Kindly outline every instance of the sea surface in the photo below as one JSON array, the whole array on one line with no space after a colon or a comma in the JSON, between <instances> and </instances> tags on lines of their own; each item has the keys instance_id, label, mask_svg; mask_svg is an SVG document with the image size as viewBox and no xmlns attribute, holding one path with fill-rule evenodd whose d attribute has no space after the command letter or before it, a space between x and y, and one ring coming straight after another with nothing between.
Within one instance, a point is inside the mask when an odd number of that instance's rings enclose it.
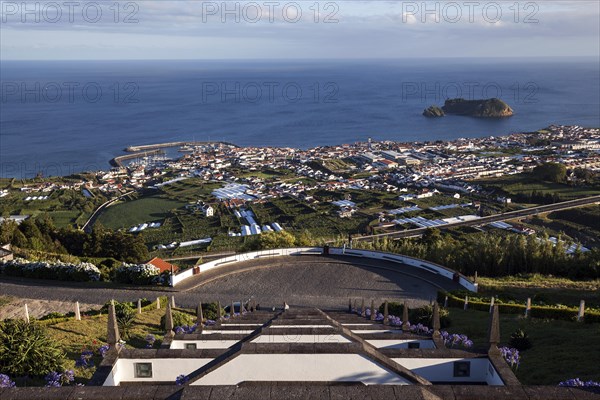
<instances>
[{"instance_id":1,"label":"sea surface","mask_svg":"<svg viewBox=\"0 0 600 400\"><path fill-rule=\"evenodd\" d=\"M551 124L567 124L600 127L600 67L598 59L445 59L350 61L67 61L5 61L0 63L0 177L28 177L40 172L46 175L64 175L85 170L109 169L108 161L128 146L173 141L198 140L222 140L245 146L279 146L303 148L368 140L422 141L490 136L541 129ZM516 111L512 118L488 120L457 116L429 119L420 114L431 104L443 105L445 99L454 97L473 99L500 97Z\"/></svg>"}]
</instances>

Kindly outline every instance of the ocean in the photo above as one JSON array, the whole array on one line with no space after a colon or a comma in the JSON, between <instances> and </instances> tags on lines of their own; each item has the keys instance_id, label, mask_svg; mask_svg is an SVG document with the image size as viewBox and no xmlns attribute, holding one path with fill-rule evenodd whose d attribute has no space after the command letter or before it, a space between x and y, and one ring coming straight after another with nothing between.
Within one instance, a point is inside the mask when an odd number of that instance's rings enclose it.
<instances>
[{"instance_id":1,"label":"ocean","mask_svg":"<svg viewBox=\"0 0 600 400\"><path fill-rule=\"evenodd\" d=\"M122 153L126 146L185 140L222 140L245 146L279 146L303 148L368 140L421 141L490 136L541 129L552 124L567 124L598 127L600 123L600 66L597 59L414 59L410 60L326 61L6 61L0 62L0 176L24 178L40 172L46 175L65 175L86 170L109 169L109 159ZM420 114L432 104L442 105L445 99L455 97L474 99L500 97L513 108L515 116L503 119L487 120L456 116L428 120Z\"/></svg>"}]
</instances>

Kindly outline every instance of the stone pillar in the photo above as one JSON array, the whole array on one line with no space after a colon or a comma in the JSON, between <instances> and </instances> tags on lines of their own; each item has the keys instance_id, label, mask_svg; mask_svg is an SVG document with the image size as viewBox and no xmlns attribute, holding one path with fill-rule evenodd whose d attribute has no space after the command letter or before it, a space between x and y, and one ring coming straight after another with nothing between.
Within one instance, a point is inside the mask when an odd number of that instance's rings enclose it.
<instances>
[{"instance_id":1,"label":"stone pillar","mask_svg":"<svg viewBox=\"0 0 600 400\"><path fill-rule=\"evenodd\" d=\"M173 296L171 296L171 307L174 308L176 307L175 301L175 297Z\"/></svg>"},{"instance_id":2,"label":"stone pillar","mask_svg":"<svg viewBox=\"0 0 600 400\"><path fill-rule=\"evenodd\" d=\"M531 298L527 298L525 314L525 317L530 317L531 311Z\"/></svg>"},{"instance_id":3,"label":"stone pillar","mask_svg":"<svg viewBox=\"0 0 600 400\"><path fill-rule=\"evenodd\" d=\"M142 303L141 299L138 299L137 304L138 314L142 314Z\"/></svg>"},{"instance_id":4,"label":"stone pillar","mask_svg":"<svg viewBox=\"0 0 600 400\"><path fill-rule=\"evenodd\" d=\"M160 309L160 297L157 297L156 302L156 308L159 309Z\"/></svg>"},{"instance_id":5,"label":"stone pillar","mask_svg":"<svg viewBox=\"0 0 600 400\"><path fill-rule=\"evenodd\" d=\"M445 296L444 303L444 308L448 308L448 296Z\"/></svg>"},{"instance_id":6,"label":"stone pillar","mask_svg":"<svg viewBox=\"0 0 600 400\"><path fill-rule=\"evenodd\" d=\"M441 325L439 309L439 306L436 300L433 305L432 326L433 332L432 336L433 338L437 338L441 337L440 332Z\"/></svg>"},{"instance_id":7,"label":"stone pillar","mask_svg":"<svg viewBox=\"0 0 600 400\"><path fill-rule=\"evenodd\" d=\"M107 336L107 343L111 349L117 349L117 345L120 341L120 337L116 315L114 300L111 300L108 310Z\"/></svg>"},{"instance_id":8,"label":"stone pillar","mask_svg":"<svg viewBox=\"0 0 600 400\"><path fill-rule=\"evenodd\" d=\"M578 322L582 322L584 320L585 306L585 301L581 299L580 303L577 320Z\"/></svg>"},{"instance_id":9,"label":"stone pillar","mask_svg":"<svg viewBox=\"0 0 600 400\"><path fill-rule=\"evenodd\" d=\"M361 308L361 316L364 317L366 316L365 303L364 297L363 299L362 297Z\"/></svg>"},{"instance_id":10,"label":"stone pillar","mask_svg":"<svg viewBox=\"0 0 600 400\"><path fill-rule=\"evenodd\" d=\"M376 313L375 308L375 303L373 299L371 302L371 309L370 320L373 321L375 320Z\"/></svg>"},{"instance_id":11,"label":"stone pillar","mask_svg":"<svg viewBox=\"0 0 600 400\"><path fill-rule=\"evenodd\" d=\"M464 303L464 310L467 310L468 308L468 296L465 296Z\"/></svg>"},{"instance_id":12,"label":"stone pillar","mask_svg":"<svg viewBox=\"0 0 600 400\"><path fill-rule=\"evenodd\" d=\"M410 327L409 318L409 311L408 306L406 301L404 301L403 306L402 326L402 330L404 331L408 331Z\"/></svg>"},{"instance_id":13,"label":"stone pillar","mask_svg":"<svg viewBox=\"0 0 600 400\"><path fill-rule=\"evenodd\" d=\"M389 314L388 305L388 301L386 300L384 304L384 315L383 324L385 325L389 324Z\"/></svg>"},{"instance_id":14,"label":"stone pillar","mask_svg":"<svg viewBox=\"0 0 600 400\"><path fill-rule=\"evenodd\" d=\"M241 316L245 310L244 307L243 302L244 301L240 300L240 305L239 309L240 315Z\"/></svg>"},{"instance_id":15,"label":"stone pillar","mask_svg":"<svg viewBox=\"0 0 600 400\"><path fill-rule=\"evenodd\" d=\"M490 301L490 305L489 312L491 313L493 309L495 300L496 299L492 296Z\"/></svg>"},{"instance_id":16,"label":"stone pillar","mask_svg":"<svg viewBox=\"0 0 600 400\"><path fill-rule=\"evenodd\" d=\"M25 303L24 308L24 315L26 323L30 323L30 320L28 307L27 303Z\"/></svg>"},{"instance_id":17,"label":"stone pillar","mask_svg":"<svg viewBox=\"0 0 600 400\"><path fill-rule=\"evenodd\" d=\"M478 278L478 274L476 270L474 276L474 282L472 283L477 283Z\"/></svg>"},{"instance_id":18,"label":"stone pillar","mask_svg":"<svg viewBox=\"0 0 600 400\"><path fill-rule=\"evenodd\" d=\"M488 336L489 352L497 352L498 348L497 346L500 342L500 328L499 313L499 309L498 305L494 305L490 317L488 331Z\"/></svg>"},{"instance_id":19,"label":"stone pillar","mask_svg":"<svg viewBox=\"0 0 600 400\"><path fill-rule=\"evenodd\" d=\"M231 303L231 308L230 317L233 318L235 314L235 308L233 300Z\"/></svg>"},{"instance_id":20,"label":"stone pillar","mask_svg":"<svg viewBox=\"0 0 600 400\"><path fill-rule=\"evenodd\" d=\"M203 315L202 304L200 301L197 307L197 322L198 326L201 326L203 323Z\"/></svg>"},{"instance_id":21,"label":"stone pillar","mask_svg":"<svg viewBox=\"0 0 600 400\"><path fill-rule=\"evenodd\" d=\"M354 308L355 312L358 312L358 306L357 299L355 299L354 302Z\"/></svg>"},{"instance_id":22,"label":"stone pillar","mask_svg":"<svg viewBox=\"0 0 600 400\"><path fill-rule=\"evenodd\" d=\"M218 301L217 306L218 307L217 314L217 320L221 320L222 315L221 314L221 305L220 301Z\"/></svg>"},{"instance_id":23,"label":"stone pillar","mask_svg":"<svg viewBox=\"0 0 600 400\"><path fill-rule=\"evenodd\" d=\"M167 302L166 310L165 315L165 331L166 329L165 337L170 338L174 337L174 324L172 314L172 307L170 302Z\"/></svg>"},{"instance_id":24,"label":"stone pillar","mask_svg":"<svg viewBox=\"0 0 600 400\"><path fill-rule=\"evenodd\" d=\"M80 306L78 300L75 304L75 320L81 321Z\"/></svg>"}]
</instances>

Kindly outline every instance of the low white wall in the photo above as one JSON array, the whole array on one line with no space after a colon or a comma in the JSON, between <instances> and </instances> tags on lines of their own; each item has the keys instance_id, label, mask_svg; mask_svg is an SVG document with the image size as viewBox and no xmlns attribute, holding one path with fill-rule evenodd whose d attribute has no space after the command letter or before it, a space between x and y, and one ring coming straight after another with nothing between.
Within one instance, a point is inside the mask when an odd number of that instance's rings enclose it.
<instances>
[{"instance_id":1,"label":"low white wall","mask_svg":"<svg viewBox=\"0 0 600 400\"><path fill-rule=\"evenodd\" d=\"M505 385L487 358L447 359L407 358L393 358L394 361L415 373L430 381L445 382L473 382L486 383L490 385ZM470 377L454 377L454 361L463 361L470 362Z\"/></svg>"},{"instance_id":2,"label":"low white wall","mask_svg":"<svg viewBox=\"0 0 600 400\"><path fill-rule=\"evenodd\" d=\"M175 383L176 377L182 374L187 375L213 360L209 358L199 359L176 358L170 359L155 358L153 359L126 359L120 358L114 366L111 375L105 382L103 386L117 386L122 382L154 382L158 381ZM135 378L135 363L152 363L152 378Z\"/></svg>"},{"instance_id":3,"label":"low white wall","mask_svg":"<svg viewBox=\"0 0 600 400\"><path fill-rule=\"evenodd\" d=\"M334 248L329 248L329 255L340 255L382 260L406 265L420 269L443 277L452 280L455 273L455 271L440 265L424 260L402 255L375 251L354 249ZM301 247L299 248L293 248L257 251L235 255L211 261L198 266L200 273L216 268L234 263L252 260L260 258L270 258L284 256L307 254L322 254L323 249L319 247ZM175 286L184 280L193 276L193 269L191 268L171 276L171 286ZM478 285L473 283L464 276L460 275L459 280L459 284L468 290L477 292Z\"/></svg>"}]
</instances>

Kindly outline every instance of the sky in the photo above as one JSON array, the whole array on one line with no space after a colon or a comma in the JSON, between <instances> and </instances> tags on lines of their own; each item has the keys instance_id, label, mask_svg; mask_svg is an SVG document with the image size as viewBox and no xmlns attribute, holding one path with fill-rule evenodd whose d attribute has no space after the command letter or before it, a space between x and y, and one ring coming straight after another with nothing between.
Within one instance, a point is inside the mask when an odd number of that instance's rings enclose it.
<instances>
[{"instance_id":1,"label":"sky","mask_svg":"<svg viewBox=\"0 0 600 400\"><path fill-rule=\"evenodd\" d=\"M374 0L300 1L201 1L197 0L89 1L62 0L25 2L0 0L0 60L32 60L223 59L393 59L435 57L450 58L473 57L600 57L600 2L593 0L488 1L484 0L434 1L380 1Z\"/></svg>"}]
</instances>

